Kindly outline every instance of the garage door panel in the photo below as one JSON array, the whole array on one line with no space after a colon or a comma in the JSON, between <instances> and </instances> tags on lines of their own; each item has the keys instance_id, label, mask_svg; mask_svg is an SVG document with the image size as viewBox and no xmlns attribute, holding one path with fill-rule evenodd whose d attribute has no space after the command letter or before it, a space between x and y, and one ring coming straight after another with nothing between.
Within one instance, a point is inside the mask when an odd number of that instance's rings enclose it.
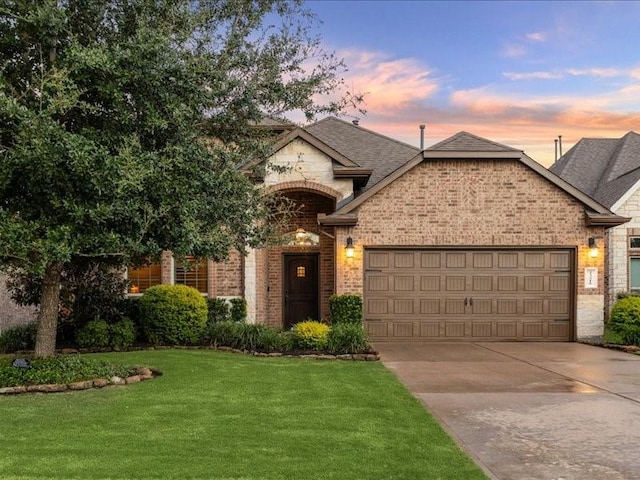
<instances>
[{"instance_id":1,"label":"garage door panel","mask_svg":"<svg viewBox=\"0 0 640 480\"><path fill-rule=\"evenodd\" d=\"M420 337L427 338L436 338L440 337L440 322L420 322Z\"/></svg>"},{"instance_id":2,"label":"garage door panel","mask_svg":"<svg viewBox=\"0 0 640 480\"><path fill-rule=\"evenodd\" d=\"M420 276L420 291L440 291L441 276Z\"/></svg>"},{"instance_id":3,"label":"garage door panel","mask_svg":"<svg viewBox=\"0 0 640 480\"><path fill-rule=\"evenodd\" d=\"M420 315L435 315L440 314L441 309L440 306L440 299L428 298L420 298Z\"/></svg>"},{"instance_id":4,"label":"garage door panel","mask_svg":"<svg viewBox=\"0 0 640 480\"><path fill-rule=\"evenodd\" d=\"M466 251L436 250L389 250L365 251L365 319L372 338L403 341L424 339L441 340L543 340L566 341L571 339L573 329L572 312L574 271L572 251L558 250L470 250Z\"/></svg>"},{"instance_id":5,"label":"garage door panel","mask_svg":"<svg viewBox=\"0 0 640 480\"><path fill-rule=\"evenodd\" d=\"M448 292L458 292L466 290L466 276L445 276L445 290Z\"/></svg>"},{"instance_id":6,"label":"garage door panel","mask_svg":"<svg viewBox=\"0 0 640 480\"><path fill-rule=\"evenodd\" d=\"M458 269L467 268L467 253L461 253L455 252L457 253L446 253L446 267L450 269L454 268Z\"/></svg>"},{"instance_id":7,"label":"garage door panel","mask_svg":"<svg viewBox=\"0 0 640 480\"><path fill-rule=\"evenodd\" d=\"M414 276L402 276L398 275L394 277L394 288L393 286L394 291L414 291Z\"/></svg>"}]
</instances>

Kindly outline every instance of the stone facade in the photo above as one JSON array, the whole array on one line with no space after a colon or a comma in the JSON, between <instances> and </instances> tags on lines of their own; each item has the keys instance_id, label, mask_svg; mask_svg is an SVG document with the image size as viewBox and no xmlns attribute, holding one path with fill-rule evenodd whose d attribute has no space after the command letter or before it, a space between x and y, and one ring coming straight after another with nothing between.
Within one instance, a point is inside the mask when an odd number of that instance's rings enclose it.
<instances>
[{"instance_id":1,"label":"stone facade","mask_svg":"<svg viewBox=\"0 0 640 480\"><path fill-rule=\"evenodd\" d=\"M518 161L514 160L427 160L418 165L370 198L358 208L358 226L337 229L336 238L337 252L336 293L363 293L363 248L370 246L433 246L560 247L576 249L577 338L602 334L604 305L604 254L595 259L588 256L588 237L604 237L603 227L585 227L584 205ZM585 288L584 271L585 267L596 267L598 271L598 288ZM355 258L346 260L343 246L350 235L356 244Z\"/></svg>"},{"instance_id":2,"label":"stone facade","mask_svg":"<svg viewBox=\"0 0 640 480\"><path fill-rule=\"evenodd\" d=\"M606 236L608 269L607 302L607 312L611 309L618 293L630 291L629 273L630 257L640 257L640 249L629 249L629 236L640 236L640 188L626 198L622 205L613 207L615 213L624 217L630 217L631 221L622 225L609 229Z\"/></svg>"}]
</instances>

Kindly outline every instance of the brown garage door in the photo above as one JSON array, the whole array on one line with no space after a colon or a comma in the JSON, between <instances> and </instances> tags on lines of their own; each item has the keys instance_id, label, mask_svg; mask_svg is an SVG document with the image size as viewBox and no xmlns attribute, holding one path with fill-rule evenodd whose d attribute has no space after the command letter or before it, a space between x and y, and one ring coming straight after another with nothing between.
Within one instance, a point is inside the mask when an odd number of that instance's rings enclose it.
<instances>
[{"instance_id":1,"label":"brown garage door","mask_svg":"<svg viewBox=\"0 0 640 480\"><path fill-rule=\"evenodd\" d=\"M466 341L482 340L501 341L569 341L573 338L573 304L574 252L570 250L435 250L365 249L364 308L365 322L373 340L403 341L407 340Z\"/></svg>"}]
</instances>

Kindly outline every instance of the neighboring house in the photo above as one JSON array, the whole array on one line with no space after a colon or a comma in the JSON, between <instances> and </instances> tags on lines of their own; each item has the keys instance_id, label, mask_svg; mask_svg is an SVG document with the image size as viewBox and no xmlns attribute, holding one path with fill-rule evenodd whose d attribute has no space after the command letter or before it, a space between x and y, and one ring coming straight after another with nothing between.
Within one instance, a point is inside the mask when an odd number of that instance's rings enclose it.
<instances>
[{"instance_id":1,"label":"neighboring house","mask_svg":"<svg viewBox=\"0 0 640 480\"><path fill-rule=\"evenodd\" d=\"M503 340L566 341L602 334L605 302L604 255L589 256L590 239L604 237L606 229L628 221L530 159L522 151L462 132L423 151L361 127L330 117L303 128L284 126L266 162L291 167L287 169L269 169L255 182L294 199L300 208L286 245L250 251L247 257L234 253L226 264L202 263L199 273L201 291L211 296L244 296L248 302L249 321L287 327L307 318L328 319L330 294L356 293L363 295L365 324L375 341L462 341ZM194 283L166 254L161 266L129 272L139 293L150 283ZM251 162L243 167L249 171L261 162Z\"/></svg>"},{"instance_id":2,"label":"neighboring house","mask_svg":"<svg viewBox=\"0 0 640 480\"><path fill-rule=\"evenodd\" d=\"M618 215L631 218L630 222L609 229L606 234L607 268L607 299L608 309L612 306L617 293L640 289L640 135L634 132L629 132L621 138L585 138L581 140L552 166L550 170Z\"/></svg>"}]
</instances>

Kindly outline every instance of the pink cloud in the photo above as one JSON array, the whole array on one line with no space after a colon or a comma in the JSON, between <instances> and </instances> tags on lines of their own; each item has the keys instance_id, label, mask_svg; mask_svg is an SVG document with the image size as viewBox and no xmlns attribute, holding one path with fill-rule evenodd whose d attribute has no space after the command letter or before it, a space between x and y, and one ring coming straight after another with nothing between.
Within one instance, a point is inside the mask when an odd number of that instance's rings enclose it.
<instances>
[{"instance_id":1,"label":"pink cloud","mask_svg":"<svg viewBox=\"0 0 640 480\"><path fill-rule=\"evenodd\" d=\"M516 73L518 72L506 72L502 74L509 79L514 81L527 80L553 80L565 78L564 77L563 73L538 71L539 72Z\"/></svg>"},{"instance_id":2,"label":"pink cloud","mask_svg":"<svg viewBox=\"0 0 640 480\"><path fill-rule=\"evenodd\" d=\"M363 51L348 50L339 52L339 56L343 58L350 69L344 76L346 84L354 91L364 92L367 110L388 109L396 110L411 103L418 102L428 98L435 94L439 88L439 80L435 78L432 71L413 58L389 59L380 53Z\"/></svg>"}]
</instances>

